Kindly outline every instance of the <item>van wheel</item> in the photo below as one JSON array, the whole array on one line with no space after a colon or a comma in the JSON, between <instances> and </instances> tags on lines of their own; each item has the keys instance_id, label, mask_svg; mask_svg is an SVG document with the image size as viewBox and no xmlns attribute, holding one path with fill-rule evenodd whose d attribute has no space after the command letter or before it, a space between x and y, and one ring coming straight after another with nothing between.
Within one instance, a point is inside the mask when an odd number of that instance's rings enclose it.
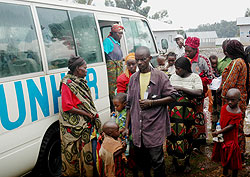
<instances>
[{"instance_id":1,"label":"van wheel","mask_svg":"<svg viewBox=\"0 0 250 177\"><path fill-rule=\"evenodd\" d=\"M61 176L61 163L62 165L61 158L61 150L60 131L58 123L59 122L55 122L47 131L43 139L38 158L37 162L32 172L35 176L57 177Z\"/></svg>"}]
</instances>

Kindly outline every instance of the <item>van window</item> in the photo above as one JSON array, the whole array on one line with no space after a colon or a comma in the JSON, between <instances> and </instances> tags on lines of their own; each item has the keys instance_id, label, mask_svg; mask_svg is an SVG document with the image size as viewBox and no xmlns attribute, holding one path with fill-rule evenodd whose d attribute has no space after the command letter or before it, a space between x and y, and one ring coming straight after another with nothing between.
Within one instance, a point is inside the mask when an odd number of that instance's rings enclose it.
<instances>
[{"instance_id":1,"label":"van window","mask_svg":"<svg viewBox=\"0 0 250 177\"><path fill-rule=\"evenodd\" d=\"M76 55L74 42L71 28L70 23L67 12L66 10L59 10L43 8L37 8L38 15L41 27L41 28L43 39L45 45L46 53L48 64L49 69L55 69L60 68L67 67L68 60L72 55Z\"/></svg>"},{"instance_id":2,"label":"van window","mask_svg":"<svg viewBox=\"0 0 250 177\"><path fill-rule=\"evenodd\" d=\"M96 24L94 16L92 13L79 12L75 12L71 11L70 16L74 33L76 44L77 51L78 55L84 58L88 64L100 62L102 62L102 55L100 42Z\"/></svg>"},{"instance_id":3,"label":"van window","mask_svg":"<svg viewBox=\"0 0 250 177\"><path fill-rule=\"evenodd\" d=\"M30 7L23 5L17 5L4 3L0 3L0 65L0 78L4 77L17 75L35 72L42 71L42 67L41 56L39 50L38 42L33 20Z\"/></svg>"},{"instance_id":4,"label":"van window","mask_svg":"<svg viewBox=\"0 0 250 177\"><path fill-rule=\"evenodd\" d=\"M135 52L136 48L140 46L145 46L149 48L151 53L154 54L156 53L156 50L153 39L148 26L147 22L143 20L136 19L122 18L122 20L125 30L125 34L127 43L128 53Z\"/></svg>"}]
</instances>

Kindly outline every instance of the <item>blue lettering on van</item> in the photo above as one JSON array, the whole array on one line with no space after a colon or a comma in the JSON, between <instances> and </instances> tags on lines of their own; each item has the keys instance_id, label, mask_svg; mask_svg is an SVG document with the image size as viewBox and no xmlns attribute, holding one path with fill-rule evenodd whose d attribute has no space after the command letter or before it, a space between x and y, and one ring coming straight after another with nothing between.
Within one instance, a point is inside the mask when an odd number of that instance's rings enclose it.
<instances>
[{"instance_id":1,"label":"blue lettering on van","mask_svg":"<svg viewBox=\"0 0 250 177\"><path fill-rule=\"evenodd\" d=\"M89 88L93 87L95 91L95 99L98 99L99 97L98 93L97 80L97 76L95 70L92 68L88 68L87 70L87 74L86 78ZM90 79L89 75L90 76L91 73L93 76L93 80L88 80Z\"/></svg>"},{"instance_id":2,"label":"blue lettering on van","mask_svg":"<svg viewBox=\"0 0 250 177\"><path fill-rule=\"evenodd\" d=\"M22 82L19 81L14 82L15 88L18 107L19 116L16 121L11 122L9 117L8 112L17 110L8 109L6 97L4 87L2 83L0 86L0 103L1 107L0 112L0 120L3 126L7 130L11 130L15 129L19 127L24 123L26 116L26 108L23 90ZM48 92L46 84L45 77L40 77L41 92L35 83L33 79L26 80L27 85L30 104L31 116L31 122L38 120L37 109L37 103L40 107L45 118L46 117L50 116L49 107ZM97 76L96 71L92 68L88 68L86 79L88 83L89 88L94 88L95 94L95 99L99 98L97 83ZM60 97L60 93L58 89L57 89L55 77L56 76L52 75L50 77L54 108L54 114L59 113L58 106L58 98ZM60 73L61 79L65 76L65 73ZM92 79L90 81L90 75L92 75Z\"/></svg>"},{"instance_id":3,"label":"blue lettering on van","mask_svg":"<svg viewBox=\"0 0 250 177\"><path fill-rule=\"evenodd\" d=\"M55 114L59 112L58 99L61 95L59 90L57 89L56 85L55 76L53 75L51 75L50 78L51 85L53 98L54 111L54 115ZM65 73L61 73L61 80L65 75Z\"/></svg>"},{"instance_id":4,"label":"blue lettering on van","mask_svg":"<svg viewBox=\"0 0 250 177\"><path fill-rule=\"evenodd\" d=\"M45 79L45 77L40 77L40 80L42 93L41 93L32 79L30 79L26 81L27 83L28 90L30 102L31 116L32 122L38 120L37 112L37 108L36 101L37 100L45 117L48 117L49 115L49 105L47 89Z\"/></svg>"},{"instance_id":5,"label":"blue lettering on van","mask_svg":"<svg viewBox=\"0 0 250 177\"><path fill-rule=\"evenodd\" d=\"M25 119L26 115L25 103L24 98L23 90L21 81L19 81L14 83L16 92L18 106L19 116L18 118L15 122L11 122L8 115L8 111L5 94L4 90L3 85L0 85L0 102L1 106L0 113L0 117L3 127L8 130L12 130L22 125ZM11 108L10 107L9 111L16 111Z\"/></svg>"}]
</instances>

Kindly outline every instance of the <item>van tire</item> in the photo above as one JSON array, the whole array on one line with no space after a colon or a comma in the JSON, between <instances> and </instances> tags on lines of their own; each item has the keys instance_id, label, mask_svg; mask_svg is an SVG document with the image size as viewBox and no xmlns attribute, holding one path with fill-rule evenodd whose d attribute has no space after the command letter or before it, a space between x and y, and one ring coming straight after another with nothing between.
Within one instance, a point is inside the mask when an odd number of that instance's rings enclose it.
<instances>
[{"instance_id":1,"label":"van tire","mask_svg":"<svg viewBox=\"0 0 250 177\"><path fill-rule=\"evenodd\" d=\"M37 162L32 172L33 175L41 177L60 177L61 175L61 163L62 165L61 158L61 147L60 134L59 123L55 122L46 132L42 142Z\"/></svg>"}]
</instances>

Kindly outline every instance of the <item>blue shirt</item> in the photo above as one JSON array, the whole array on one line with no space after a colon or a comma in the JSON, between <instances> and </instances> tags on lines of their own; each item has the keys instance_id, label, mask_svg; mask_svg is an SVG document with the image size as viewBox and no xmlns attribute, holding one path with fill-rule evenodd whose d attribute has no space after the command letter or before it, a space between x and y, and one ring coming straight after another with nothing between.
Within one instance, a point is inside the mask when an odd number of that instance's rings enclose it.
<instances>
[{"instance_id":1,"label":"blue shirt","mask_svg":"<svg viewBox=\"0 0 250 177\"><path fill-rule=\"evenodd\" d=\"M104 51L107 55L108 54L113 51L114 47L113 43L112 42L112 41L116 44L120 45L121 44L112 37L110 36L108 37L103 41Z\"/></svg>"}]
</instances>

